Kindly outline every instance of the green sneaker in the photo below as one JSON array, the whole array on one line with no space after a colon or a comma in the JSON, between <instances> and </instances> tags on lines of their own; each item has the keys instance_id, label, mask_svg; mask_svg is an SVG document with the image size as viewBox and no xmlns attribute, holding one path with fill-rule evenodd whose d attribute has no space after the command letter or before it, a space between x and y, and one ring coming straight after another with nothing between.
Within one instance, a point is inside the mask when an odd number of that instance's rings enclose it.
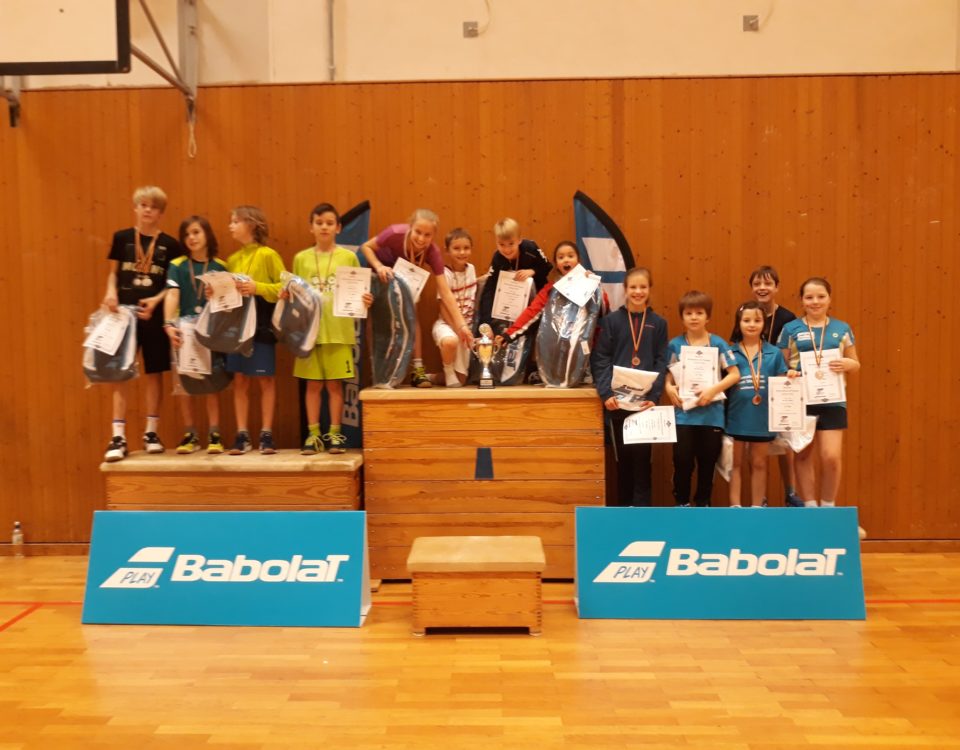
<instances>
[{"instance_id":1,"label":"green sneaker","mask_svg":"<svg viewBox=\"0 0 960 750\"><path fill-rule=\"evenodd\" d=\"M427 376L424 367L415 367L411 376L411 385L416 388L428 388L432 387L432 383Z\"/></svg>"},{"instance_id":2,"label":"green sneaker","mask_svg":"<svg viewBox=\"0 0 960 750\"><path fill-rule=\"evenodd\" d=\"M193 432L186 432L183 438L176 449L176 454L190 454L200 450L200 444L197 434Z\"/></svg>"},{"instance_id":3,"label":"green sneaker","mask_svg":"<svg viewBox=\"0 0 960 750\"><path fill-rule=\"evenodd\" d=\"M303 455L315 455L323 452L324 446L320 437L315 435L309 435L305 441L300 452Z\"/></svg>"},{"instance_id":4,"label":"green sneaker","mask_svg":"<svg viewBox=\"0 0 960 750\"><path fill-rule=\"evenodd\" d=\"M323 436L323 440L328 447L328 452L331 454L344 454L347 448L347 439L345 435L339 432L329 432Z\"/></svg>"}]
</instances>

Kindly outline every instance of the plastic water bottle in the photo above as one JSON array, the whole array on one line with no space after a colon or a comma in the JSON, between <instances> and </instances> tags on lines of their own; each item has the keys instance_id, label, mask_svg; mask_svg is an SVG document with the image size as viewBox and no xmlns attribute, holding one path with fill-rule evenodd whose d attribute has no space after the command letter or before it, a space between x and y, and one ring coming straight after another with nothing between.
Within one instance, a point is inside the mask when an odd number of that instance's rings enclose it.
<instances>
[{"instance_id":1,"label":"plastic water bottle","mask_svg":"<svg viewBox=\"0 0 960 750\"><path fill-rule=\"evenodd\" d=\"M20 521L16 521L14 524L11 539L11 545L14 558L15 557L24 557L24 537Z\"/></svg>"}]
</instances>

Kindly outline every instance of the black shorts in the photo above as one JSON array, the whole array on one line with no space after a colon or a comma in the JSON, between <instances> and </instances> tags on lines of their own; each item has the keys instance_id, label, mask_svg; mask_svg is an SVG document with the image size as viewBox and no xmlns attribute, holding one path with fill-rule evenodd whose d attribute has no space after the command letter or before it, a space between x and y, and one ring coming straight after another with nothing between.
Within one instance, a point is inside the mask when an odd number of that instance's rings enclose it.
<instances>
[{"instance_id":1,"label":"black shorts","mask_svg":"<svg viewBox=\"0 0 960 750\"><path fill-rule=\"evenodd\" d=\"M757 443L770 443L775 440L775 436L750 436L738 435L727 433L727 436L738 442Z\"/></svg>"},{"instance_id":2,"label":"black shorts","mask_svg":"<svg viewBox=\"0 0 960 750\"><path fill-rule=\"evenodd\" d=\"M817 431L838 430L846 429L848 425L846 407L834 404L820 404L818 405L808 405L806 408L808 416L817 416L818 419L816 427Z\"/></svg>"},{"instance_id":3,"label":"black shorts","mask_svg":"<svg viewBox=\"0 0 960 750\"><path fill-rule=\"evenodd\" d=\"M153 374L165 372L171 370L171 346L169 338L163 329L163 323L162 316L155 315L148 320L137 319L137 342L140 349L145 374Z\"/></svg>"}]
</instances>

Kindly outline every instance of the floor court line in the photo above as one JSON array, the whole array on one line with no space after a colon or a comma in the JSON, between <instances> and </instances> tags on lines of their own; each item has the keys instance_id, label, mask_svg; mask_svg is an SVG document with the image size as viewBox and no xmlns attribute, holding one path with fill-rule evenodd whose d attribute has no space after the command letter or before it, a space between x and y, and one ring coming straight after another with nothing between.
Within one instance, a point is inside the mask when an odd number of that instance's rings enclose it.
<instances>
[{"instance_id":1,"label":"floor court line","mask_svg":"<svg viewBox=\"0 0 960 750\"><path fill-rule=\"evenodd\" d=\"M0 632L4 631L19 621L25 618L42 607L42 602L29 607L12 618L1 624L0 625Z\"/></svg>"}]
</instances>

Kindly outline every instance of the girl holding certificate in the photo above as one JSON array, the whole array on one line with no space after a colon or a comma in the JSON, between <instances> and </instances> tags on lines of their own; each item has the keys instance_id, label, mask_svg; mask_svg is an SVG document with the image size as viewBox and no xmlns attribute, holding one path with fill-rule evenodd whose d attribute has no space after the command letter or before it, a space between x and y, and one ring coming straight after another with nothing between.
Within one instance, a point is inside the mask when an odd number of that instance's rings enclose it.
<instances>
[{"instance_id":1,"label":"girl holding certificate","mask_svg":"<svg viewBox=\"0 0 960 750\"><path fill-rule=\"evenodd\" d=\"M243 296L255 296L257 323L253 355L247 358L239 354L229 354L227 358L227 370L236 374L233 383L237 434L229 455L241 455L253 449L248 428L250 382L254 380L260 385L261 426L259 438L259 452L265 455L276 453L272 429L276 399L275 356L276 338L271 327L272 314L282 286L283 261L278 252L265 244L269 235L268 221L260 208L249 205L239 205L232 210L229 226L230 234L242 247L227 258L226 265L229 272L249 277L247 281L237 281L237 288Z\"/></svg>"},{"instance_id":2,"label":"girl holding certificate","mask_svg":"<svg viewBox=\"0 0 960 750\"><path fill-rule=\"evenodd\" d=\"M180 244L188 250L189 254L172 260L167 272L167 293L164 299L164 329L174 350L178 350L184 345L184 336L180 328L180 318L199 314L206 303L204 284L200 277L209 272L226 271L226 266L217 259L218 243L209 221L204 217L193 215L182 221L179 231ZM185 395L179 399L181 415L186 429L184 436L176 450L177 454L189 454L201 449L200 443L194 421L191 396ZM220 418L219 393L207 393L205 397L209 431L207 453L220 454L224 452L219 425Z\"/></svg>"},{"instance_id":3,"label":"girl holding certificate","mask_svg":"<svg viewBox=\"0 0 960 750\"><path fill-rule=\"evenodd\" d=\"M831 286L825 278L813 277L804 282L800 289L803 317L785 324L778 343L792 370L803 373L808 416L816 416L818 420L813 442L797 456L796 465L799 494L807 507L822 506L831 507L835 505L841 477L843 431L847 426L844 373L860 370L853 332L849 324L828 316L831 299ZM815 479L815 459L818 454L821 462L820 489L818 494Z\"/></svg>"},{"instance_id":4,"label":"girl holding certificate","mask_svg":"<svg viewBox=\"0 0 960 750\"><path fill-rule=\"evenodd\" d=\"M451 320L457 336L467 346L472 345L473 337L447 281L442 255L434 240L439 224L439 218L433 211L426 209L416 209L406 224L395 224L388 227L362 245L361 250L381 282L386 283L395 275L394 267L399 264L414 267L413 273L422 272L424 266L428 267L436 279L438 295ZM411 383L414 387L432 387L425 371L422 358L422 338L418 324L415 334Z\"/></svg>"},{"instance_id":5,"label":"girl holding certificate","mask_svg":"<svg viewBox=\"0 0 960 750\"><path fill-rule=\"evenodd\" d=\"M667 352L667 322L648 307L652 278L649 270L640 266L628 270L624 283L626 294L626 305L603 318L601 331L590 361L596 389L610 417L618 467L618 506L650 506L652 502L652 478L651 445L647 443L624 444L623 423L633 412L624 408L612 386L614 366L659 373L645 400L637 406L631 404L632 410L641 411L654 407L659 400L663 386Z\"/></svg>"},{"instance_id":6,"label":"girl holding certificate","mask_svg":"<svg viewBox=\"0 0 960 750\"><path fill-rule=\"evenodd\" d=\"M766 497L768 445L775 439L775 433L768 430L768 378L787 374L788 369L779 349L762 339L765 324L763 307L756 301L749 301L740 306L736 315L736 327L740 341L732 346L734 360L740 374L740 381L729 390L725 432L734 440L732 472L729 484L730 507L741 507L741 469L745 454L749 456L751 471L751 501L753 507L767 507Z\"/></svg>"}]
</instances>

